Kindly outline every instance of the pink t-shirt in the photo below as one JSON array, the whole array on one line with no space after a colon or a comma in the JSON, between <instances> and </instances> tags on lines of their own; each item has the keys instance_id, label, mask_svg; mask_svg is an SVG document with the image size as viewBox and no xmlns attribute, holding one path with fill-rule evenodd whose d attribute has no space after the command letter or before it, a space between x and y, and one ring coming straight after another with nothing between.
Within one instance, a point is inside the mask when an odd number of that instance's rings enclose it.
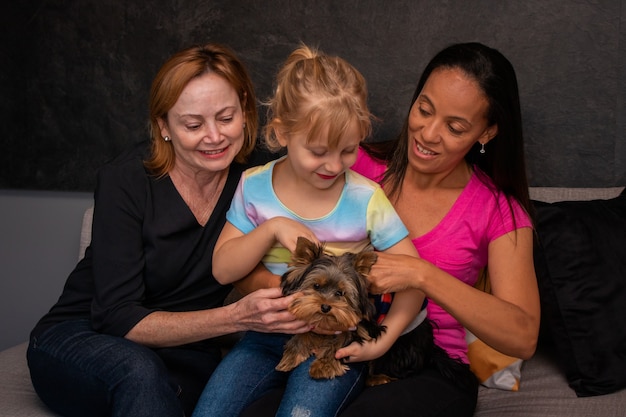
<instances>
[{"instance_id":1,"label":"pink t-shirt","mask_svg":"<svg viewBox=\"0 0 626 417\"><path fill-rule=\"evenodd\" d=\"M490 179L476 168L467 185L442 221L427 233L413 240L414 245L422 258L469 285L474 285L478 278L480 270L487 264L488 244L499 237L516 229L533 226L530 217L517 201L512 202L515 219L513 218L504 193L495 193ZM427 307L429 318L434 322L435 341L453 357L458 357L467 364L467 345L465 341L465 331L462 325L430 299ZM380 181L385 169L385 165L373 159L361 149L358 158L352 169L373 180ZM414 212L419 216L419 206Z\"/></svg>"}]
</instances>

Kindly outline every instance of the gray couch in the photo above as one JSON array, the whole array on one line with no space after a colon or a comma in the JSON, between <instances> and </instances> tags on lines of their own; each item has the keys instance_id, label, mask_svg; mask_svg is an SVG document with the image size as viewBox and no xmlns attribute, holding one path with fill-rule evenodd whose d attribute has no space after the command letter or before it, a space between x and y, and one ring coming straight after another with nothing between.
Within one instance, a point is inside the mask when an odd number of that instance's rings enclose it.
<instances>
[{"instance_id":1,"label":"gray couch","mask_svg":"<svg viewBox=\"0 0 626 417\"><path fill-rule=\"evenodd\" d=\"M611 394L586 397L578 397L575 391L569 387L567 378L560 366L553 348L550 343L540 343L537 352L533 358L523 363L522 367L520 389L516 392L481 387L475 416L480 417L495 416L588 417L586 416L621 417L626 416L626 388ZM0 416L20 417L31 416L54 416L39 399L33 390L25 360L26 342L0 352ZM531 188L531 197L535 200L550 202L568 200L610 199L621 193L624 187L617 188L587 189L552 188ZM91 224L91 213L85 213L81 244L83 251L89 240ZM621 371L626 374L626 368Z\"/></svg>"}]
</instances>

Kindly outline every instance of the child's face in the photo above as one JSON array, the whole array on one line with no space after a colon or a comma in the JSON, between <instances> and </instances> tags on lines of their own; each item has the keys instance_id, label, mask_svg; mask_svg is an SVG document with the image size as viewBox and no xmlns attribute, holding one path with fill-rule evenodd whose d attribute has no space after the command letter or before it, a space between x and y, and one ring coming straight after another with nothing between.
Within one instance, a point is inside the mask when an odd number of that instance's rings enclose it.
<instances>
[{"instance_id":1,"label":"child's face","mask_svg":"<svg viewBox=\"0 0 626 417\"><path fill-rule=\"evenodd\" d=\"M307 132L292 134L286 139L287 151L287 159L298 179L310 184L315 188L323 190L329 188L339 180L343 181L343 173L355 163L361 138L360 126L355 119L350 125L345 134L339 140L336 147L329 147L327 136L314 138L307 143Z\"/></svg>"}]
</instances>

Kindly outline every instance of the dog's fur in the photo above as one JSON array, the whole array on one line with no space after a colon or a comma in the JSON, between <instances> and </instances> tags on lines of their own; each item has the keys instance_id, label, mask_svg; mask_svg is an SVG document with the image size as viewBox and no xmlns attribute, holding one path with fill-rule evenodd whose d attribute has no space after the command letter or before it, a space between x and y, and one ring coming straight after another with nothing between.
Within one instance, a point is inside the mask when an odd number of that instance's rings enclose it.
<instances>
[{"instance_id":1,"label":"dog's fur","mask_svg":"<svg viewBox=\"0 0 626 417\"><path fill-rule=\"evenodd\" d=\"M290 270L282 276L281 286L285 295L299 292L303 293L290 304L289 310L298 318L314 325L329 329L340 329L357 327L355 331L343 332L337 335L324 335L311 332L295 335L287 342L283 356L276 369L282 371L289 371L307 359L313 353L316 357L310 368L310 375L317 379L325 378L330 379L345 374L349 366L334 358L336 350L355 341L361 343L379 337L385 328L374 321L375 309L368 297L366 276L377 258L375 252L369 250L358 253L346 253L340 256L325 254L323 245L317 245L304 238L299 238L293 256Z\"/></svg>"},{"instance_id":2,"label":"dog's fur","mask_svg":"<svg viewBox=\"0 0 626 417\"><path fill-rule=\"evenodd\" d=\"M328 329L357 327L355 331L343 332L338 335L323 335L312 332L296 335L287 342L283 357L276 370L290 371L313 354L317 357L311 365L310 374L313 378L333 378L345 373L349 366L334 358L336 351L354 341L359 343L378 338L386 328L375 322L375 307L369 299L367 291L368 284L367 275L378 257L370 247L359 253L347 253L337 256L324 253L324 245L317 245L301 237L293 256L290 270L283 275L281 285L285 295L300 292L304 293L290 305L289 309L297 318ZM370 373L366 385L376 385L386 383L394 379L403 378L421 371L436 349L433 338L433 328L428 319L411 331L400 337L382 357L370 362Z\"/></svg>"}]
</instances>

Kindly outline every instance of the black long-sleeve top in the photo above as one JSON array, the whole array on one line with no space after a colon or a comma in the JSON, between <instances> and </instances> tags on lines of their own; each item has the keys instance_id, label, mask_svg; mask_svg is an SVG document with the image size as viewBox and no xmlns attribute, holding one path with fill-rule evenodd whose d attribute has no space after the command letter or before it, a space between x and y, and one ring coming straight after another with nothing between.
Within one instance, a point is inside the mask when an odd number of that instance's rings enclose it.
<instances>
[{"instance_id":1,"label":"black long-sleeve top","mask_svg":"<svg viewBox=\"0 0 626 417\"><path fill-rule=\"evenodd\" d=\"M69 276L59 300L33 329L32 336L37 336L55 323L73 319L90 319L95 330L112 335L123 336L148 314L157 310L172 311L190 311L221 306L231 287L219 285L212 275L212 257L214 246L225 221L225 216L243 170L249 166L263 163L271 158L266 154L257 153L248 165L232 163L223 191L211 216L205 226L201 226L174 186L169 176L157 178L146 171L143 162L148 156L148 143L142 143L121 155L99 170L94 197L94 213L91 242L83 258Z\"/></svg>"}]
</instances>

